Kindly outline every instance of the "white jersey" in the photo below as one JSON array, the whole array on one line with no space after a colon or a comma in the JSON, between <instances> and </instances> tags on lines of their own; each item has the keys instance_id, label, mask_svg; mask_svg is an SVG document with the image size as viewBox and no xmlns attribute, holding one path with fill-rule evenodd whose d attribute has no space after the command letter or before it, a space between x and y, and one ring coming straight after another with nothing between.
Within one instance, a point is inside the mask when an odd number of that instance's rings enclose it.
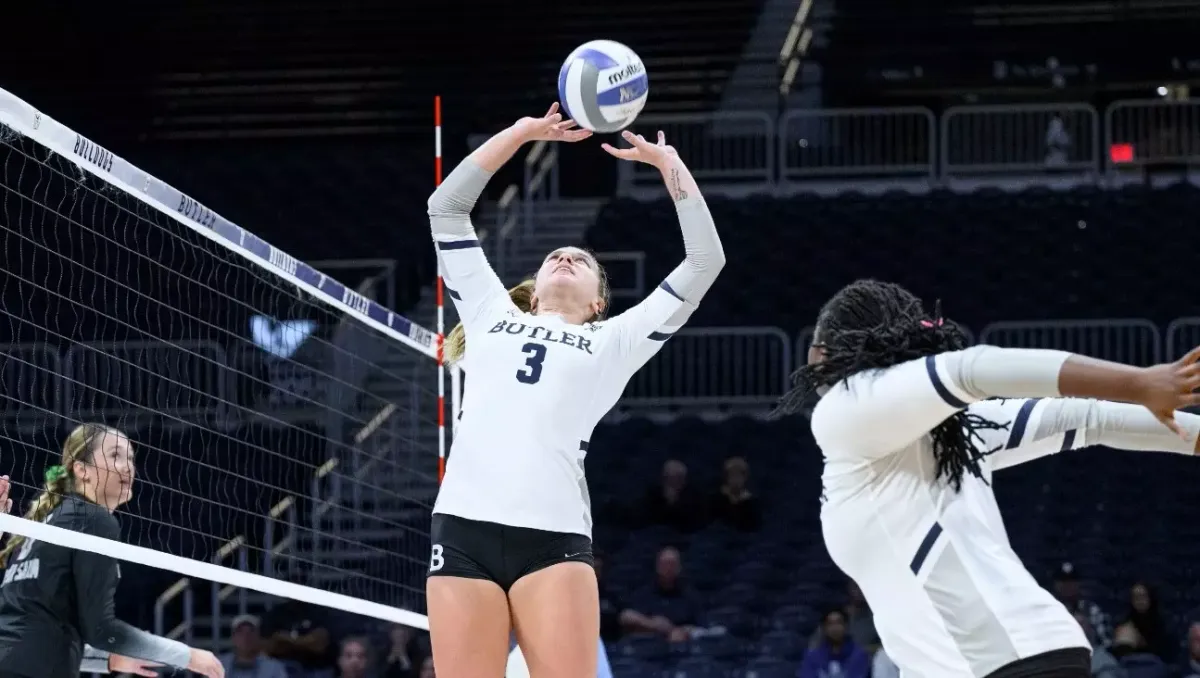
<instances>
[{"instance_id":1,"label":"white jersey","mask_svg":"<svg viewBox=\"0 0 1200 678\"><path fill-rule=\"evenodd\" d=\"M462 261L483 256L477 247L472 250L442 250L442 255L463 321L469 347L462 364L466 377L466 385L447 469L434 512L501 524L591 536L592 519L584 468L588 442L597 423L614 406L632 375L656 352L675 329L664 324L685 302L661 286L639 305L610 320L575 326L554 315L535 315L519 312L497 280L489 293L476 287L470 276L454 274L477 264Z\"/></svg>"},{"instance_id":2,"label":"white jersey","mask_svg":"<svg viewBox=\"0 0 1200 678\"><path fill-rule=\"evenodd\" d=\"M825 457L822 529L826 546L836 564L859 585L871 607L882 644L905 678L979 678L1020 659L1063 648L1089 648L1088 640L1069 612L1029 574L1011 548L990 484L992 470L1088 442L1077 431L1048 431L1039 425L1043 400L976 401L949 376L945 354L895 366L878 373L857 375L831 389L815 407L811 427ZM982 430L982 448L992 452L982 463L985 480L965 473L960 492L937 478L929 430L963 408L1005 426L1002 430Z\"/></svg>"},{"instance_id":3,"label":"white jersey","mask_svg":"<svg viewBox=\"0 0 1200 678\"><path fill-rule=\"evenodd\" d=\"M446 472L433 512L511 526L591 536L592 516L583 464L594 427L616 403L631 377L690 316L724 264L724 254L711 216L701 196L678 191L676 204L686 257L646 299L625 313L606 321L574 325L555 315L532 315L518 310L484 256L468 215L490 176L469 159L460 164L430 198L430 220L447 291L457 308L466 333L465 389Z\"/></svg>"}]
</instances>

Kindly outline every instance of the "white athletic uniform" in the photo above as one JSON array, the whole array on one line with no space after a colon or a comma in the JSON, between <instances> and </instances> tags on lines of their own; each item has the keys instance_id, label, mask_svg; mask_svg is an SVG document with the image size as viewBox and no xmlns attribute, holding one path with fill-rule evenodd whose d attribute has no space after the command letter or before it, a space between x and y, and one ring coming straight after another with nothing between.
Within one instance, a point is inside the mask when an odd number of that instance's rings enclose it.
<instances>
[{"instance_id":1,"label":"white athletic uniform","mask_svg":"<svg viewBox=\"0 0 1200 678\"><path fill-rule=\"evenodd\" d=\"M993 471L1063 450L1092 445L1193 454L1200 417L1179 413L1178 422L1190 432L1190 441L1180 440L1141 406L1056 397L1058 373L1068 353L983 347L910 361L872 374L857 374L827 391L813 411L812 430L825 458L822 528L826 546L836 564L860 586L871 608L882 644L905 678L981 678L1017 660L1064 648L1090 648L1087 639L1069 612L1029 574L1011 548L990 484ZM982 462L984 480L965 472L959 493L937 477L929 430L962 409L1004 426L1002 430L980 430L979 448L990 453ZM1008 395L1033 399L984 400Z\"/></svg>"},{"instance_id":2,"label":"white athletic uniform","mask_svg":"<svg viewBox=\"0 0 1200 678\"><path fill-rule=\"evenodd\" d=\"M605 321L573 326L557 315L534 315L519 311L482 253L469 219L470 210L490 175L467 159L430 198L430 216L445 283L464 325L468 347L462 365L467 376L461 408L445 476L433 511L468 519L562 533L591 535L592 519L583 464L594 425L615 405L630 378L686 320L723 265L724 255L707 207L698 195L676 203L688 258L643 301L623 314Z\"/></svg>"}]
</instances>

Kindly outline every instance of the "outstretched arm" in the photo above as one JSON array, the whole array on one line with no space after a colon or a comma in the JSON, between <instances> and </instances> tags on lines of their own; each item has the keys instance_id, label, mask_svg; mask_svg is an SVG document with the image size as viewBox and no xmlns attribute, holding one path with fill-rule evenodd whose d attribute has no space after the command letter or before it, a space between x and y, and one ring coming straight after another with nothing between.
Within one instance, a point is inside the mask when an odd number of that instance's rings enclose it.
<instances>
[{"instance_id":1,"label":"outstretched arm","mask_svg":"<svg viewBox=\"0 0 1200 678\"><path fill-rule=\"evenodd\" d=\"M725 265L725 254L713 220L694 177L672 147L666 145L663 133L658 132L658 144L652 144L639 136L627 132L623 135L633 146L628 149L616 149L606 144L604 149L616 157L644 162L656 166L662 174L667 189L675 204L684 242L685 258L646 299L614 320L613 323L621 334L622 351L639 358L635 361L638 367L653 354L663 342L686 322Z\"/></svg>"},{"instance_id":2,"label":"outstretched arm","mask_svg":"<svg viewBox=\"0 0 1200 678\"><path fill-rule=\"evenodd\" d=\"M1180 436L1186 435L1174 418L1174 411L1200 403L1200 396L1193 392L1200 387L1200 348L1177 362L1148 368L1138 368L1057 351L977 346L969 349L930 356L897 365L877 373L858 374L827 392L813 412L812 429L826 456L880 457L904 448L960 410L987 398L1079 397L1136 403L1147 409L1149 414Z\"/></svg>"},{"instance_id":3,"label":"outstretched arm","mask_svg":"<svg viewBox=\"0 0 1200 678\"><path fill-rule=\"evenodd\" d=\"M484 256L470 216L476 202L493 174L511 159L525 142L541 140L577 141L590 136L590 132L574 129L571 120L563 121L555 103L544 117L524 118L492 137L464 159L428 199L428 213L442 273L449 294L454 302L465 325L469 327L487 307L499 301L508 301L507 292Z\"/></svg>"},{"instance_id":4,"label":"outstretched arm","mask_svg":"<svg viewBox=\"0 0 1200 678\"><path fill-rule=\"evenodd\" d=\"M1067 450L1096 445L1134 451L1174 452L1179 454L1196 455L1200 444L1200 416L1182 412L1176 413L1176 421L1184 433L1182 437L1163 425L1151 412L1140 406L1099 400L1070 398L1039 399L996 401L984 401L971 406L969 411L990 420L1009 424L989 448L997 450L989 456L993 470L1010 467L1044 456Z\"/></svg>"},{"instance_id":5,"label":"outstretched arm","mask_svg":"<svg viewBox=\"0 0 1200 678\"><path fill-rule=\"evenodd\" d=\"M92 656L98 660L102 652L134 657L182 668L188 667L191 660L191 649L182 643L145 632L117 619L114 610L114 598L119 577L117 562L110 557L80 549L72 554L72 565L77 595L77 617L84 642L92 647ZM82 518L78 530L117 541L120 535L116 520L109 515L90 515Z\"/></svg>"}]
</instances>

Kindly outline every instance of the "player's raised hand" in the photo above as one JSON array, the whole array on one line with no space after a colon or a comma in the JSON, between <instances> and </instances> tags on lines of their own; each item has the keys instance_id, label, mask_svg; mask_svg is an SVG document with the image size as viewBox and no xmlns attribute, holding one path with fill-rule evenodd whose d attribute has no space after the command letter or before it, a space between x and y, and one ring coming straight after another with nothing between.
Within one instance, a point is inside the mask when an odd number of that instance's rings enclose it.
<instances>
[{"instance_id":1,"label":"player's raised hand","mask_svg":"<svg viewBox=\"0 0 1200 678\"><path fill-rule=\"evenodd\" d=\"M119 655L113 654L109 656L109 672L115 674L129 674L151 678L156 678L159 674L156 668L162 666L162 664L156 663Z\"/></svg>"},{"instance_id":2,"label":"player's raised hand","mask_svg":"<svg viewBox=\"0 0 1200 678\"><path fill-rule=\"evenodd\" d=\"M593 134L590 130L580 129L573 120L565 119L559 111L559 105L556 101L550 107L546 114L541 117L526 117L519 120L514 126L526 141L552 141L575 142L588 138Z\"/></svg>"},{"instance_id":3,"label":"player's raised hand","mask_svg":"<svg viewBox=\"0 0 1200 678\"><path fill-rule=\"evenodd\" d=\"M675 149L666 143L664 131L657 131L657 143L652 143L646 140L642 135L637 135L627 130L622 133L622 137L631 144L630 148L619 149L606 143L602 144L602 148L611 155L620 159L645 163L660 168L670 160L678 155Z\"/></svg>"},{"instance_id":4,"label":"player's raised hand","mask_svg":"<svg viewBox=\"0 0 1200 678\"><path fill-rule=\"evenodd\" d=\"M1177 361L1145 368L1139 374L1138 390L1141 394L1137 401L1150 410L1162 423L1182 437L1187 435L1175 420L1175 411L1181 409L1200 405L1200 355L1200 347L1196 347Z\"/></svg>"},{"instance_id":5,"label":"player's raised hand","mask_svg":"<svg viewBox=\"0 0 1200 678\"><path fill-rule=\"evenodd\" d=\"M5 475L0 477L0 510L8 514L11 510L13 501L10 497L10 483L9 476Z\"/></svg>"}]
</instances>

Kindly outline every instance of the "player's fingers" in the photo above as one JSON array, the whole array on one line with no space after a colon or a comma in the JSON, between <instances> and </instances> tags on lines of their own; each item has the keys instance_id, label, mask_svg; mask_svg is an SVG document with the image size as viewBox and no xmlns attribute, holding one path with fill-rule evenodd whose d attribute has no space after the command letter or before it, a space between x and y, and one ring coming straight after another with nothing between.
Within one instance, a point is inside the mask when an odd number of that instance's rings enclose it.
<instances>
[{"instance_id":1,"label":"player's fingers","mask_svg":"<svg viewBox=\"0 0 1200 678\"><path fill-rule=\"evenodd\" d=\"M1197 346L1185 355L1179 362L1180 363L1186 365L1194 364L1200 361L1200 346Z\"/></svg>"},{"instance_id":2,"label":"player's fingers","mask_svg":"<svg viewBox=\"0 0 1200 678\"><path fill-rule=\"evenodd\" d=\"M553 115L558 111L559 107L558 102L553 102L550 106L547 112L544 117L549 117Z\"/></svg>"},{"instance_id":3,"label":"player's fingers","mask_svg":"<svg viewBox=\"0 0 1200 678\"><path fill-rule=\"evenodd\" d=\"M1182 380L1180 391L1182 392L1189 393L1200 389L1200 374L1197 374L1186 377Z\"/></svg>"},{"instance_id":4,"label":"player's fingers","mask_svg":"<svg viewBox=\"0 0 1200 678\"><path fill-rule=\"evenodd\" d=\"M564 133L564 140L570 142L580 141L592 136L592 132L589 130L571 130Z\"/></svg>"},{"instance_id":5,"label":"player's fingers","mask_svg":"<svg viewBox=\"0 0 1200 678\"><path fill-rule=\"evenodd\" d=\"M602 149L615 157L628 160L634 157L634 149L618 149L606 143L602 144Z\"/></svg>"},{"instance_id":6,"label":"player's fingers","mask_svg":"<svg viewBox=\"0 0 1200 678\"><path fill-rule=\"evenodd\" d=\"M1163 424L1177 435L1186 439L1186 436L1174 417L1174 411L1168 414L1155 414Z\"/></svg>"},{"instance_id":7,"label":"player's fingers","mask_svg":"<svg viewBox=\"0 0 1200 678\"><path fill-rule=\"evenodd\" d=\"M664 131L660 130L657 133L657 145L661 147L666 147L665 135Z\"/></svg>"},{"instance_id":8,"label":"player's fingers","mask_svg":"<svg viewBox=\"0 0 1200 678\"><path fill-rule=\"evenodd\" d=\"M645 146L649 145L642 135L635 134L627 130L622 133L622 137L632 145L635 147Z\"/></svg>"},{"instance_id":9,"label":"player's fingers","mask_svg":"<svg viewBox=\"0 0 1200 678\"><path fill-rule=\"evenodd\" d=\"M153 667L160 666L162 665L146 663L133 670L132 673L139 676L144 676L148 678L157 678L158 672Z\"/></svg>"},{"instance_id":10,"label":"player's fingers","mask_svg":"<svg viewBox=\"0 0 1200 678\"><path fill-rule=\"evenodd\" d=\"M1180 395L1179 403L1176 409L1180 409L1200 406L1200 393L1188 393Z\"/></svg>"}]
</instances>

